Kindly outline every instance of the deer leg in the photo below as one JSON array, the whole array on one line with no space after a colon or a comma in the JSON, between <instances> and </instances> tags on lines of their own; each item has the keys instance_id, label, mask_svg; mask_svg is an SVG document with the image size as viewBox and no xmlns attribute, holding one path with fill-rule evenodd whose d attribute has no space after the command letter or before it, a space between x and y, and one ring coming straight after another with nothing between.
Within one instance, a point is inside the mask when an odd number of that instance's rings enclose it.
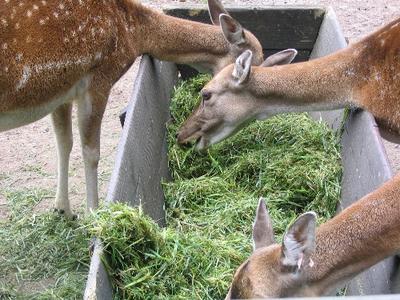
<instances>
[{"instance_id":1,"label":"deer leg","mask_svg":"<svg viewBox=\"0 0 400 300\"><path fill-rule=\"evenodd\" d=\"M68 181L69 159L73 144L71 113L72 106L71 102L60 106L51 114L53 126L56 136L58 163L58 171L57 190L55 202L55 209L59 212L71 217L72 214L68 197Z\"/></svg>"},{"instance_id":2,"label":"deer leg","mask_svg":"<svg viewBox=\"0 0 400 300\"><path fill-rule=\"evenodd\" d=\"M81 141L85 172L86 184L87 206L87 210L96 209L98 206L98 165L100 157L100 142L101 122L107 101L107 97L97 92L91 92L89 89L78 103L78 112L79 126Z\"/></svg>"}]
</instances>

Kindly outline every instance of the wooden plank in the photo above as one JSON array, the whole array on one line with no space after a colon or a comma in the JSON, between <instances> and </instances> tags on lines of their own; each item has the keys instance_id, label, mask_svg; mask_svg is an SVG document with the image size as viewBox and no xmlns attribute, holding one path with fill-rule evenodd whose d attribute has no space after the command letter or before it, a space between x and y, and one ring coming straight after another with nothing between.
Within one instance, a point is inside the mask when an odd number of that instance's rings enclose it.
<instances>
[{"instance_id":1,"label":"wooden plank","mask_svg":"<svg viewBox=\"0 0 400 300\"><path fill-rule=\"evenodd\" d=\"M176 82L177 70L174 64L165 62L161 63L145 55L142 59L132 97L128 108L122 137L118 149L115 166L110 182L107 201L116 201L127 202L133 206L141 205L144 211L161 225L165 225L164 216L164 196L161 184L162 178L168 178L168 167L166 159L166 139L165 124L169 118L169 100L172 89Z\"/></svg>"},{"instance_id":2,"label":"wooden plank","mask_svg":"<svg viewBox=\"0 0 400 300\"><path fill-rule=\"evenodd\" d=\"M299 50L311 50L317 37L320 25L324 16L324 10L319 8L315 9L307 8L280 8L272 7L270 8L256 8L252 9L236 8L227 9L231 15L239 21L244 27L252 32L260 41L264 49L277 49L295 48ZM167 14L178 17L206 23L210 23L209 13L204 7L195 9L183 8L168 8L164 10Z\"/></svg>"},{"instance_id":3,"label":"wooden plank","mask_svg":"<svg viewBox=\"0 0 400 300\"><path fill-rule=\"evenodd\" d=\"M112 299L112 286L105 268L101 260L101 256L103 252L101 242L96 239L94 246L93 254L91 259L90 268L87 281L83 299L90 300L107 300Z\"/></svg>"}]
</instances>

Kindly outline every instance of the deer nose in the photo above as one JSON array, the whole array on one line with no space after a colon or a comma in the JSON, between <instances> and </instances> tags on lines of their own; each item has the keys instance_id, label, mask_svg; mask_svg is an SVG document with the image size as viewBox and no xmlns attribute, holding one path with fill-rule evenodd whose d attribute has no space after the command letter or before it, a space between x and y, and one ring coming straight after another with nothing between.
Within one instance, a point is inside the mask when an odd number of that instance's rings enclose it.
<instances>
[{"instance_id":1,"label":"deer nose","mask_svg":"<svg viewBox=\"0 0 400 300\"><path fill-rule=\"evenodd\" d=\"M176 136L177 142L180 147L184 149L190 148L191 147L191 143L188 141L187 140L185 141L182 135L183 134L177 133Z\"/></svg>"},{"instance_id":2,"label":"deer nose","mask_svg":"<svg viewBox=\"0 0 400 300\"><path fill-rule=\"evenodd\" d=\"M178 144L180 148L185 149L187 149L191 147L193 145L189 142L184 142L186 143L180 143Z\"/></svg>"}]
</instances>

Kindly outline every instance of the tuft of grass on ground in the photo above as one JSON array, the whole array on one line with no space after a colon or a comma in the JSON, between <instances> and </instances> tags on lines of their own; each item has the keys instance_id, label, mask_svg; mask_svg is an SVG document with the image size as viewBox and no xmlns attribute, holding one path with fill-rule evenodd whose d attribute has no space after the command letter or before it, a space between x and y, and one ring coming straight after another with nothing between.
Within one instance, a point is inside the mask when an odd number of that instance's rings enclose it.
<instances>
[{"instance_id":1,"label":"tuft of grass on ground","mask_svg":"<svg viewBox=\"0 0 400 300\"><path fill-rule=\"evenodd\" d=\"M288 224L299 214L312 209L318 213L320 222L333 216L339 196L341 171L338 136L323 124L313 121L304 114L282 115L263 122L255 122L229 139L205 152L200 153L192 149L181 149L176 145L175 136L178 128L199 101L198 92L210 77L198 76L181 85L176 89L171 105L172 121L168 128L169 164L173 180L163 184L166 200L167 229L160 229L139 210L118 204L114 204L99 211L95 216L94 233L104 240L105 250L109 255L108 268L112 274L116 297L123 299L217 299L224 298L234 271L251 252L251 229L259 196L265 196L277 235L281 235Z\"/></svg>"},{"instance_id":2,"label":"tuft of grass on ground","mask_svg":"<svg viewBox=\"0 0 400 300\"><path fill-rule=\"evenodd\" d=\"M49 192L41 189L32 189L28 190L12 191L5 192L10 213L9 219L4 221L0 222L0 299L82 299L89 267L89 235L84 220L69 220L53 212L48 212L33 214L33 208L44 198L49 196Z\"/></svg>"}]
</instances>

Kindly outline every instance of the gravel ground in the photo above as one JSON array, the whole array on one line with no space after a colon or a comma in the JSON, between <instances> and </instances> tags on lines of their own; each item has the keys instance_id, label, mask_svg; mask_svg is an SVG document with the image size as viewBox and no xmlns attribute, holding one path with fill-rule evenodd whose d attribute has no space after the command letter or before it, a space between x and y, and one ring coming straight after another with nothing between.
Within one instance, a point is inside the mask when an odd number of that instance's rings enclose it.
<instances>
[{"instance_id":1,"label":"gravel ground","mask_svg":"<svg viewBox=\"0 0 400 300\"><path fill-rule=\"evenodd\" d=\"M0 219L6 215L5 206L5 191L10 189L17 190L28 188L42 188L55 191L56 185L56 155L55 142L51 126L50 118L48 117L28 126L1 133L0 134ZM346 37L350 42L355 41L380 26L400 16L400 0L389 0L383 1L369 0L355 1L347 0L327 1L273 0L243 1L233 0L222 2L227 6L239 6L250 7L254 5L271 6L302 5L332 6L335 10ZM108 105L102 126L101 160L99 168L100 184L100 197L105 198L107 185L111 172L121 130L118 118L119 113L127 103L133 84L138 64L137 61L123 78L114 87ZM75 143L71 157L70 167L70 197L75 207L81 204L85 198L85 190L82 160L79 143L77 126L74 126ZM395 173L400 169L400 152L396 145L384 142ZM180 4L180 2L174 1L157 0L143 2L148 5L159 9L164 5L173 3ZM53 206L53 199L44 200L37 208L39 210L46 209ZM206 1L188 1L185 3L203 3Z\"/></svg>"}]
</instances>

